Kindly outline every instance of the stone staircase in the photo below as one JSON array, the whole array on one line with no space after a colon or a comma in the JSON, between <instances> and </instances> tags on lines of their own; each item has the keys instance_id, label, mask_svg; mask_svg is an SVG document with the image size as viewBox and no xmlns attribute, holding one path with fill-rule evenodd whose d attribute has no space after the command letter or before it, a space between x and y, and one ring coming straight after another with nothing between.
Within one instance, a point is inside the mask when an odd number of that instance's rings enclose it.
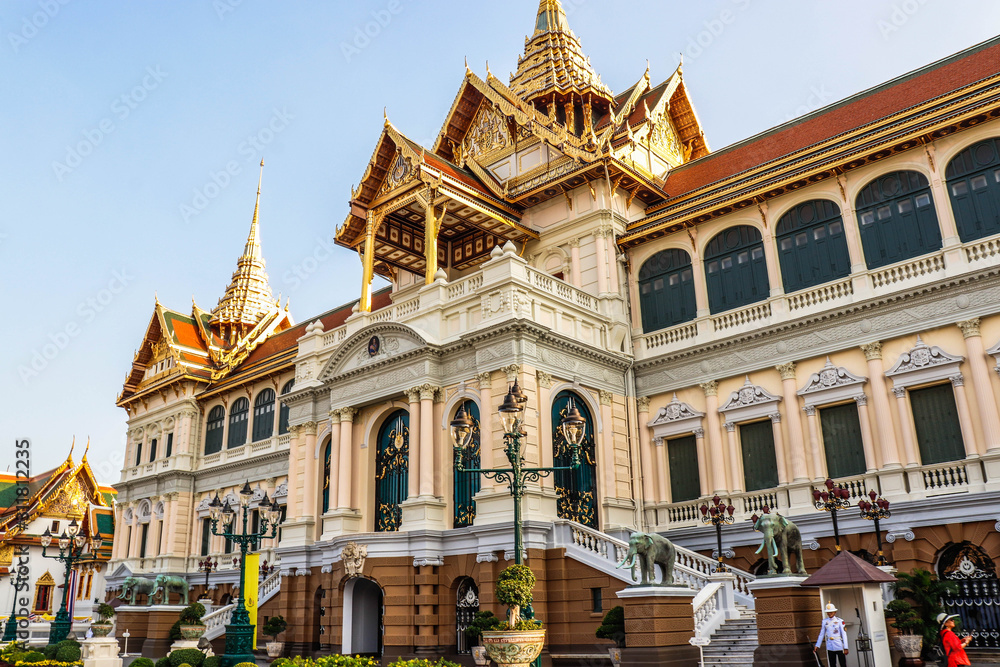
<instances>
[{"instance_id":1,"label":"stone staircase","mask_svg":"<svg viewBox=\"0 0 1000 667\"><path fill-rule=\"evenodd\" d=\"M703 667L710 667L743 666L752 665L754 652L758 645L756 616L755 612L738 605L740 616L726 621L711 636L711 643L703 647Z\"/></svg>"},{"instance_id":2,"label":"stone staircase","mask_svg":"<svg viewBox=\"0 0 1000 667\"><path fill-rule=\"evenodd\" d=\"M225 627L230 623L232 614L236 607L235 602L215 609L203 617L202 621L206 627L204 637L211 641L225 634ZM261 582L258 589L258 605L262 605L273 597L280 591L281 581L280 570L277 570Z\"/></svg>"}]
</instances>

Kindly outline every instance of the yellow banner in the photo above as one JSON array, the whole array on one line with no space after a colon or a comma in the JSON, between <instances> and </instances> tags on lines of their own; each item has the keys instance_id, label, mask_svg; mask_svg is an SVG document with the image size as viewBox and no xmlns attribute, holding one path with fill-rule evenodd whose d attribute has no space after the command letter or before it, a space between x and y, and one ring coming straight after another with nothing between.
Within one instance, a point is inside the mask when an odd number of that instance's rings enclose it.
<instances>
[{"instance_id":1,"label":"yellow banner","mask_svg":"<svg viewBox=\"0 0 1000 667\"><path fill-rule=\"evenodd\" d=\"M254 626L252 649L256 651L257 643L257 623L258 601L259 561L259 553L255 553L246 555L245 570L245 579L244 583L245 589L242 593L244 597L244 604L249 614L250 623Z\"/></svg>"}]
</instances>

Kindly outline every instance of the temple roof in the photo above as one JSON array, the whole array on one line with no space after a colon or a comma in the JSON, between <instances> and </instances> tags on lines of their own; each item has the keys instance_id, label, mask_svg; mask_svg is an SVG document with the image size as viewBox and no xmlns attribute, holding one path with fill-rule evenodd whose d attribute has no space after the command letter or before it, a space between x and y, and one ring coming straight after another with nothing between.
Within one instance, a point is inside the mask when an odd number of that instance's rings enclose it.
<instances>
[{"instance_id":1,"label":"temple roof","mask_svg":"<svg viewBox=\"0 0 1000 667\"><path fill-rule=\"evenodd\" d=\"M559 0L540 0L533 36L526 39L523 57L519 58L517 71L511 75L510 88L518 97L530 102L555 95L563 99L573 94L581 98L588 95L607 100L612 98L611 90L603 83L583 51L579 40L569 28L565 12Z\"/></svg>"},{"instance_id":2,"label":"temple roof","mask_svg":"<svg viewBox=\"0 0 1000 667\"><path fill-rule=\"evenodd\" d=\"M244 251L238 260L231 282L217 306L213 309L210 324L217 330L223 332L223 336L232 340L232 332L242 333L249 329L253 329L263 319L274 312L277 306L272 296L261 248L260 237L259 208L263 163L262 159L261 164L261 176L258 185L256 201L249 234Z\"/></svg>"}]
</instances>

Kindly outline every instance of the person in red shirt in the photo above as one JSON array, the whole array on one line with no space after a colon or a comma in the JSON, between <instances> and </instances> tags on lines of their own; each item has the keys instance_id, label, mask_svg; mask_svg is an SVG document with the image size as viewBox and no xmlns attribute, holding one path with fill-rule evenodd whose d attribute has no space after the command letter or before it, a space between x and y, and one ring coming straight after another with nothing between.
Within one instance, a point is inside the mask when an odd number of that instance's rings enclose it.
<instances>
[{"instance_id":1,"label":"person in red shirt","mask_svg":"<svg viewBox=\"0 0 1000 667\"><path fill-rule=\"evenodd\" d=\"M947 667L955 667L965 665L972 665L965 651L965 647L971 642L972 637L968 636L960 640L953 630L955 626L955 619L959 616L940 613L937 618L940 627L939 634L947 660Z\"/></svg>"}]
</instances>

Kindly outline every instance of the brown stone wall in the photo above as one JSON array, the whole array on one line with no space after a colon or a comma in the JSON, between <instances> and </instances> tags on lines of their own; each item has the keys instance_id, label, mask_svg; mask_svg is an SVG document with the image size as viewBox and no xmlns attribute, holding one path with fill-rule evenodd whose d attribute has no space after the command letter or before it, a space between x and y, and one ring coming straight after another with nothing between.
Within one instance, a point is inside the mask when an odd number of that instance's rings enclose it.
<instances>
[{"instance_id":1,"label":"brown stone wall","mask_svg":"<svg viewBox=\"0 0 1000 667\"><path fill-rule=\"evenodd\" d=\"M819 632L822 620L819 589L795 587L755 590L759 649L755 650L755 665L801 665L809 655Z\"/></svg>"}]
</instances>

